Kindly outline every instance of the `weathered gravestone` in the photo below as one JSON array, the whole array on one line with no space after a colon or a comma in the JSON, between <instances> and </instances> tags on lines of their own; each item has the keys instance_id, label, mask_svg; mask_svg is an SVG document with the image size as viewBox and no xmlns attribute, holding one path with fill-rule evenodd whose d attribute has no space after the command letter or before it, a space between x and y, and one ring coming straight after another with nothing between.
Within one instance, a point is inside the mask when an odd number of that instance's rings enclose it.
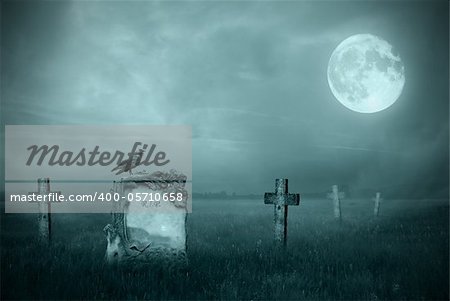
<instances>
[{"instance_id":1,"label":"weathered gravestone","mask_svg":"<svg viewBox=\"0 0 450 301\"><path fill-rule=\"evenodd\" d=\"M51 242L52 227L51 220L51 202L59 202L58 198L61 193L58 191L52 192L50 189L50 178L40 178L37 180L38 186L38 192L29 192L29 196L30 195L34 196L32 202L38 203L39 212L38 215L38 243L45 245ZM38 196L40 196L41 200L37 200Z\"/></svg>"},{"instance_id":2,"label":"weathered gravestone","mask_svg":"<svg viewBox=\"0 0 450 301\"><path fill-rule=\"evenodd\" d=\"M338 185L333 185L332 188L332 192L328 194L327 195L328 198L332 199L333 203L334 212L334 216L335 218L340 220L341 218L341 211L340 200L344 198L345 198L345 193L341 192L339 192Z\"/></svg>"},{"instance_id":3,"label":"weathered gravestone","mask_svg":"<svg viewBox=\"0 0 450 301\"><path fill-rule=\"evenodd\" d=\"M300 196L299 194L288 194L288 179L276 179L275 189L275 193L265 193L264 200L265 204L274 204L274 238L277 245L281 245L286 246L287 242L287 228L288 206L290 205L299 206Z\"/></svg>"},{"instance_id":4,"label":"weathered gravestone","mask_svg":"<svg viewBox=\"0 0 450 301\"><path fill-rule=\"evenodd\" d=\"M186 226L188 193L185 188L186 176L172 171L171 172L139 173L122 179L114 184L113 192L121 196L119 201L115 202L112 214L112 224L108 224L104 229L107 239L106 259L108 263L116 263L130 267L148 264L158 264L180 266L185 266L187 262L186 251Z\"/></svg>"},{"instance_id":5,"label":"weathered gravestone","mask_svg":"<svg viewBox=\"0 0 450 301\"><path fill-rule=\"evenodd\" d=\"M381 195L381 193L379 192L377 192L375 198L373 198L374 204L374 216L377 217L378 217L380 208L380 204L382 200Z\"/></svg>"}]
</instances>

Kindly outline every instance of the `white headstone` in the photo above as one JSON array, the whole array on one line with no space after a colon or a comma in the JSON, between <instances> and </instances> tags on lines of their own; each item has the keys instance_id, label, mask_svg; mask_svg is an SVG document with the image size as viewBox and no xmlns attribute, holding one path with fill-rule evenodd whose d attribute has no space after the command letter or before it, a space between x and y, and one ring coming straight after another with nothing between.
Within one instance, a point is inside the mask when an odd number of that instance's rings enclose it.
<instances>
[{"instance_id":1,"label":"white headstone","mask_svg":"<svg viewBox=\"0 0 450 301\"><path fill-rule=\"evenodd\" d=\"M124 263L128 265L136 264L141 265L147 263L152 264L157 263L181 265L186 265L186 244L187 192L185 188L186 177L173 171L169 173L157 172L152 174L140 173L121 180L120 182L115 183L114 192L120 194L121 198L116 204L113 214L113 223L106 226L104 230L106 234L108 243L106 254L106 258L109 263Z\"/></svg>"}]
</instances>

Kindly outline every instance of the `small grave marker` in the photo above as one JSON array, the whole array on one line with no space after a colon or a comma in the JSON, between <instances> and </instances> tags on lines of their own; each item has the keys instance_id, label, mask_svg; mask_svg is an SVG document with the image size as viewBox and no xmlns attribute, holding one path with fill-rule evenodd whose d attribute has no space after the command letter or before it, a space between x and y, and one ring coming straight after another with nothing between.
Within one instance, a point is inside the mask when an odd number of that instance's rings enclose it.
<instances>
[{"instance_id":1,"label":"small grave marker","mask_svg":"<svg viewBox=\"0 0 450 301\"><path fill-rule=\"evenodd\" d=\"M375 198L373 198L374 204L374 216L377 217L379 216L380 204L382 200L380 192L377 192Z\"/></svg>"},{"instance_id":2,"label":"small grave marker","mask_svg":"<svg viewBox=\"0 0 450 301\"><path fill-rule=\"evenodd\" d=\"M40 178L37 180L38 186L38 192L30 192L29 195L40 195L43 197L47 196L47 198L51 196L52 200L50 201L47 199L47 201L37 201L35 198L34 202L37 202L39 207L38 222L38 242L44 244L48 244L51 240L51 229L52 231L51 222L51 202L59 202L59 195L62 193L58 191L52 192L50 189L50 178Z\"/></svg>"},{"instance_id":3,"label":"small grave marker","mask_svg":"<svg viewBox=\"0 0 450 301\"><path fill-rule=\"evenodd\" d=\"M338 185L333 185L332 188L332 192L328 194L327 193L327 197L333 200L334 212L334 216L335 218L340 220L341 218L341 211L340 200L344 198L345 198L345 193L341 192L339 192Z\"/></svg>"},{"instance_id":4,"label":"small grave marker","mask_svg":"<svg viewBox=\"0 0 450 301\"><path fill-rule=\"evenodd\" d=\"M287 242L287 228L288 206L291 205L298 206L300 201L300 195L298 194L288 193L288 179L276 179L275 188L275 193L265 193L264 200L265 204L274 204L274 236L275 242L279 245L286 246Z\"/></svg>"}]
</instances>

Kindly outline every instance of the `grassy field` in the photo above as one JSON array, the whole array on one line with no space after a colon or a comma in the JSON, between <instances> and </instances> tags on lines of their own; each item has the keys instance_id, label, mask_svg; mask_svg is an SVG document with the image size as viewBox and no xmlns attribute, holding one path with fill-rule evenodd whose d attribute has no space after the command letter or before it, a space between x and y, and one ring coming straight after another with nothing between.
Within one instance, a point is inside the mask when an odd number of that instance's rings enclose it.
<instances>
[{"instance_id":1,"label":"grassy field","mask_svg":"<svg viewBox=\"0 0 450 301\"><path fill-rule=\"evenodd\" d=\"M298 207L289 207L289 220L288 249L282 253L272 246L272 206L264 205L262 200L194 200L194 212L188 216L188 244L189 268L177 273L156 269L145 271L123 271L105 266L103 260L106 242L102 229L109 220L109 215L54 215L54 236L52 249L39 250L33 240L36 230L35 215L2 215L1 249L1 299L197 299L344 299L447 300L449 292L449 213L448 200L386 200L382 203L381 215L377 220L372 217L372 204L371 200L355 199L344 200L342 207L343 221L339 223L333 220L331 200L304 199Z\"/></svg>"}]
</instances>

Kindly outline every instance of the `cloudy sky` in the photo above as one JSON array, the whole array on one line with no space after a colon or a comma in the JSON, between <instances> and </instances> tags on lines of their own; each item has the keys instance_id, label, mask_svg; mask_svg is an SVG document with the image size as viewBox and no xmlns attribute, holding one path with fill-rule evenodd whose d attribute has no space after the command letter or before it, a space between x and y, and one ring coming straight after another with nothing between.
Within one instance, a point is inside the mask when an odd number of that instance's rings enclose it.
<instances>
[{"instance_id":1,"label":"cloudy sky","mask_svg":"<svg viewBox=\"0 0 450 301\"><path fill-rule=\"evenodd\" d=\"M342 183L361 188L411 187L413 194L448 195L449 133L448 57L449 53L448 2L362 1L208 2L159 2L155 1L113 2L62 1L34 2L3 1L1 24L2 44L1 77L2 124L189 124L193 130L193 191L221 191L244 193L260 193L273 189L275 177L289 177L291 190L302 192L326 190L331 184ZM327 83L327 65L332 52L342 40L357 33L371 33L384 39L393 45L404 63L406 83L402 95L392 107L376 114L362 114L348 110L334 98Z\"/></svg>"}]
</instances>

